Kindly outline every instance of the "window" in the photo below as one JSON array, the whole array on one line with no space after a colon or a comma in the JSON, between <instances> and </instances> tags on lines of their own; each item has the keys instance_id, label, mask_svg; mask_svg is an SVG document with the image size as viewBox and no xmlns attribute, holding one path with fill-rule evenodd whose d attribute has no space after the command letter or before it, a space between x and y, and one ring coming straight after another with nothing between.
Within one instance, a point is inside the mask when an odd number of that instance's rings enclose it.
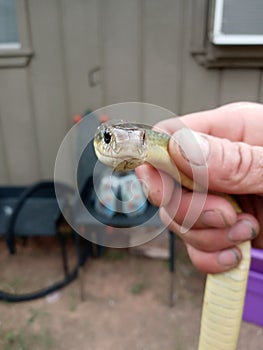
<instances>
[{"instance_id":1,"label":"window","mask_svg":"<svg viewBox=\"0 0 263 350\"><path fill-rule=\"evenodd\" d=\"M214 44L221 45L263 45L263 0L216 0L214 9L212 33L211 34L211 39Z\"/></svg>"},{"instance_id":2,"label":"window","mask_svg":"<svg viewBox=\"0 0 263 350\"><path fill-rule=\"evenodd\" d=\"M15 0L0 0L0 49L17 49L21 46L18 40L17 24L16 11L16 7Z\"/></svg>"},{"instance_id":3,"label":"window","mask_svg":"<svg viewBox=\"0 0 263 350\"><path fill-rule=\"evenodd\" d=\"M192 37L192 43L191 52L198 63L208 68L229 67L251 67L256 68L263 67L263 0L193 0Z\"/></svg>"},{"instance_id":4,"label":"window","mask_svg":"<svg viewBox=\"0 0 263 350\"><path fill-rule=\"evenodd\" d=\"M26 5L26 0L0 0L0 68L17 67L24 67L28 65L33 54L29 37L29 24L28 13Z\"/></svg>"}]
</instances>

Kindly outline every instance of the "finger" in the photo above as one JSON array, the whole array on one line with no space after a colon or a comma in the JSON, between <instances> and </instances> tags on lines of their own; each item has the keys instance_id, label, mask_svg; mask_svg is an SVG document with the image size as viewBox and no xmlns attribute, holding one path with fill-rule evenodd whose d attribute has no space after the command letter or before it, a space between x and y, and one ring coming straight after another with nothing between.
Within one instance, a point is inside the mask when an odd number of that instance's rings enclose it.
<instances>
[{"instance_id":1,"label":"finger","mask_svg":"<svg viewBox=\"0 0 263 350\"><path fill-rule=\"evenodd\" d=\"M171 138L169 145L169 151L170 155L180 170L191 178L195 172L198 176L200 170L204 172L204 168L207 167L209 185L209 189L221 192L241 194L244 193L263 193L263 170L262 172L263 147L257 146L251 146L245 143L239 142L232 142L226 139L217 138L194 132L191 132L187 129L180 129Z\"/></svg>"},{"instance_id":2,"label":"finger","mask_svg":"<svg viewBox=\"0 0 263 350\"><path fill-rule=\"evenodd\" d=\"M223 197L212 194L207 194L204 203L204 193L195 193L194 201L195 201L194 205L202 204L202 209L199 215L193 221L193 218L190 218L193 224L192 228L206 228L210 227L219 228L224 228L232 226L236 222L237 218L237 214L234 208L228 200ZM181 225L183 224L187 215L189 215L189 208L193 199L193 193L184 189L181 189L181 193L175 188L172 196L170 201L164 206L165 210L169 216L171 218Z\"/></svg>"},{"instance_id":3,"label":"finger","mask_svg":"<svg viewBox=\"0 0 263 350\"><path fill-rule=\"evenodd\" d=\"M216 273L220 273L231 269L238 265L242 258L242 255L238 247L234 247L230 249L223 250L215 252L204 252L197 249L187 244L186 246L190 258L192 262L196 267L198 269L203 272L212 274Z\"/></svg>"},{"instance_id":4,"label":"finger","mask_svg":"<svg viewBox=\"0 0 263 350\"><path fill-rule=\"evenodd\" d=\"M239 102L225 105L219 108L190 114L182 117L173 118L161 121L154 127L171 135L178 129L182 128L182 123L186 127L205 134L216 136L222 138L227 138L233 141L239 141L246 142L252 145L263 145L262 132L262 122L263 106L262 104L247 102ZM180 124L178 121L180 118Z\"/></svg>"},{"instance_id":5,"label":"finger","mask_svg":"<svg viewBox=\"0 0 263 350\"><path fill-rule=\"evenodd\" d=\"M168 228L179 236L187 243L199 250L207 252L211 252L228 248L245 241L255 239L259 232L259 226L257 221L254 217L249 214L240 214L237 219L236 223L230 227L219 228L193 229L190 230L186 233L182 233L182 229L180 225L175 221L171 219L168 213L167 213L163 207L160 211L160 215L161 219Z\"/></svg>"},{"instance_id":6,"label":"finger","mask_svg":"<svg viewBox=\"0 0 263 350\"><path fill-rule=\"evenodd\" d=\"M174 186L174 180L168 175L147 164L145 164L136 168L136 173L139 178L143 184L144 189L147 196L152 204L156 206L166 205L170 200L173 194Z\"/></svg>"}]
</instances>

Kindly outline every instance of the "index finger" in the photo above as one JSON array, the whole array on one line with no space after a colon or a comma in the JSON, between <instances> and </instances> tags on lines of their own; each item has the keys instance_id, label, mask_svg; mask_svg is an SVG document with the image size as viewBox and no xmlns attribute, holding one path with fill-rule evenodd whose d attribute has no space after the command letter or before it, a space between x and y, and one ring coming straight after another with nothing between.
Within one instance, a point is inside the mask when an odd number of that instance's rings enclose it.
<instances>
[{"instance_id":1,"label":"index finger","mask_svg":"<svg viewBox=\"0 0 263 350\"><path fill-rule=\"evenodd\" d=\"M251 145L263 145L262 131L263 129L263 105L255 103L244 102L243 102L229 104L215 109L190 114L180 117L181 122L187 127L199 132L222 138L227 138L232 141L237 141L249 143ZM175 123L173 118L159 122L155 127L155 129L165 132L171 135L179 128L180 123Z\"/></svg>"}]
</instances>

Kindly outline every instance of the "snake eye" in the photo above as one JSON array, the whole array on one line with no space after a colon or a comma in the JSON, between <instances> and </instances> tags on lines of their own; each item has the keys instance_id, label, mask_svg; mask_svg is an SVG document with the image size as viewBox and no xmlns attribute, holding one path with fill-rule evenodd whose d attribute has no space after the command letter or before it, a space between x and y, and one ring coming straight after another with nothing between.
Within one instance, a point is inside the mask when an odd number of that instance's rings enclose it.
<instances>
[{"instance_id":1,"label":"snake eye","mask_svg":"<svg viewBox=\"0 0 263 350\"><path fill-rule=\"evenodd\" d=\"M104 134L104 142L107 144L109 144L111 140L111 135L109 131L105 131Z\"/></svg>"},{"instance_id":2,"label":"snake eye","mask_svg":"<svg viewBox=\"0 0 263 350\"><path fill-rule=\"evenodd\" d=\"M142 140L143 144L145 144L146 136L145 130L143 133Z\"/></svg>"}]
</instances>

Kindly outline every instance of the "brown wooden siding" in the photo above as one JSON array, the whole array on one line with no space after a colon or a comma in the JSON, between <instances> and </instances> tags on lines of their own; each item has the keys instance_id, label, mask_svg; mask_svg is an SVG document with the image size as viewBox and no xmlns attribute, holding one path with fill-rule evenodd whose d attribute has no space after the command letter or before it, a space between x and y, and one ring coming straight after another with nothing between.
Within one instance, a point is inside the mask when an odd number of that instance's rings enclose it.
<instances>
[{"instance_id":1,"label":"brown wooden siding","mask_svg":"<svg viewBox=\"0 0 263 350\"><path fill-rule=\"evenodd\" d=\"M52 178L55 158L61 141L72 124L72 116L87 109L95 109L112 103L130 101L143 101L159 105L179 114L210 108L233 101L246 100L263 102L263 86L262 71L258 69L207 69L197 64L190 53L192 22L192 15L199 4L193 0L47 0L27 0L28 19L34 57L26 68L0 68L0 183L26 183L45 178ZM89 83L89 73L94 70L94 87ZM153 119L143 121L152 124L157 121Z\"/></svg>"}]
</instances>

